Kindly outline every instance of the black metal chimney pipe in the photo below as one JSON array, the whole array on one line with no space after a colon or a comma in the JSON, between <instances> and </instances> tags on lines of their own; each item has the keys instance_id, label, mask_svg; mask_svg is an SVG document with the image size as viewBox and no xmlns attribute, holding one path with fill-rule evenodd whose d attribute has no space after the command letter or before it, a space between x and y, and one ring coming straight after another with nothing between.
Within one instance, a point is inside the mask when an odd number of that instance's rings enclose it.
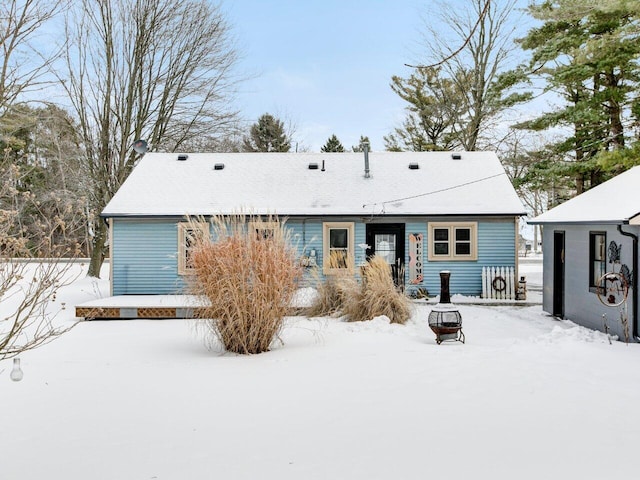
<instances>
[{"instance_id":1,"label":"black metal chimney pipe","mask_svg":"<svg viewBox=\"0 0 640 480\"><path fill-rule=\"evenodd\" d=\"M440 304L449 304L451 303L449 283L451 273L448 271L441 271L440 273L441 285Z\"/></svg>"}]
</instances>

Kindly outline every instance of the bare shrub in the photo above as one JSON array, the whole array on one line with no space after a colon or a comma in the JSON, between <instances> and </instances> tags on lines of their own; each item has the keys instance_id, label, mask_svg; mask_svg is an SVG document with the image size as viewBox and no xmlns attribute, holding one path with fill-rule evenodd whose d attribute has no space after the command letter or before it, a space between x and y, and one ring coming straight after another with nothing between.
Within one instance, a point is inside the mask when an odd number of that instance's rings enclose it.
<instances>
[{"instance_id":1,"label":"bare shrub","mask_svg":"<svg viewBox=\"0 0 640 480\"><path fill-rule=\"evenodd\" d=\"M310 317L327 316L333 315L341 311L345 302L345 297L358 288L358 284L351 272L347 270L339 272L335 274L321 278L318 270L314 271L314 282L316 286L317 294L315 301L310 307L303 311L305 315ZM330 269L333 269L344 263L344 256L332 252L328 260Z\"/></svg>"},{"instance_id":2,"label":"bare shrub","mask_svg":"<svg viewBox=\"0 0 640 480\"><path fill-rule=\"evenodd\" d=\"M369 320L382 315L387 316L392 323L404 324L411 316L410 301L394 284L390 267L384 259L374 255L362 269L363 278L361 283L354 289L343 296L344 302L342 313L351 321L360 321Z\"/></svg>"},{"instance_id":3,"label":"bare shrub","mask_svg":"<svg viewBox=\"0 0 640 480\"><path fill-rule=\"evenodd\" d=\"M16 187L19 179L16 175L17 169L11 166L0 173L0 305L0 360L10 358L49 342L70 329L75 323L66 326L54 324L55 315L50 308L50 302L55 301L57 289L74 281L70 271L72 264L63 257L77 257L79 247L73 248L57 244L55 240L56 233L64 229L64 221L58 217L33 221L33 225L39 227L35 232L22 226L21 216L34 199L29 191L19 191Z\"/></svg>"},{"instance_id":4,"label":"bare shrub","mask_svg":"<svg viewBox=\"0 0 640 480\"><path fill-rule=\"evenodd\" d=\"M311 317L328 316L333 315L341 311L345 302L345 297L359 287L354 277L336 276L332 276L320 281L316 283L317 296L313 304L302 312L305 315Z\"/></svg>"},{"instance_id":5,"label":"bare shrub","mask_svg":"<svg viewBox=\"0 0 640 480\"><path fill-rule=\"evenodd\" d=\"M190 259L195 273L191 287L193 293L205 297L208 301L201 314L208 340L219 339L227 351L242 354L253 354L268 351L272 342L281 330L284 318L289 310L301 273L295 250L292 245L289 232L277 218L272 217L267 220L241 215L228 217L218 216L211 219L214 242L204 237L194 239L194 248Z\"/></svg>"}]
</instances>

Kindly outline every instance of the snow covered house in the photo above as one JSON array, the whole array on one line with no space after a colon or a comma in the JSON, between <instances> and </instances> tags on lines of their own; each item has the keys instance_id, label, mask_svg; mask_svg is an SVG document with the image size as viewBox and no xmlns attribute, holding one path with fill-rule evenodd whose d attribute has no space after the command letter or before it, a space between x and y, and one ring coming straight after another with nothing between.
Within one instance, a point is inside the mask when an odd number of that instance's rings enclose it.
<instances>
[{"instance_id":1,"label":"snow covered house","mask_svg":"<svg viewBox=\"0 0 640 480\"><path fill-rule=\"evenodd\" d=\"M517 266L517 247L518 221L525 211L496 155L488 152L430 152L418 153L377 152L373 153L262 153L198 154L146 153L101 214L110 227L111 284L112 295L174 294L183 292L189 269L185 259L188 253L185 245L186 217L245 212L261 215L274 214L283 219L297 241L301 263L326 275L334 274L325 260L334 249L345 252L348 260L343 267L355 273L371 254L384 255L401 275L396 280L404 283L408 290L423 288L434 294L439 292L439 271L452 271L451 293L480 295L482 266Z\"/></svg>"},{"instance_id":2,"label":"snow covered house","mask_svg":"<svg viewBox=\"0 0 640 480\"><path fill-rule=\"evenodd\" d=\"M638 266L638 236L640 232L640 166L633 168L534 218L529 223L543 225L543 308L546 312L596 330L609 330L624 340L625 332L621 320L621 308L627 307L628 317L628 335L638 340L638 295L636 291ZM602 276L609 273L615 273L601 281ZM629 297L623 302L625 292Z\"/></svg>"}]
</instances>

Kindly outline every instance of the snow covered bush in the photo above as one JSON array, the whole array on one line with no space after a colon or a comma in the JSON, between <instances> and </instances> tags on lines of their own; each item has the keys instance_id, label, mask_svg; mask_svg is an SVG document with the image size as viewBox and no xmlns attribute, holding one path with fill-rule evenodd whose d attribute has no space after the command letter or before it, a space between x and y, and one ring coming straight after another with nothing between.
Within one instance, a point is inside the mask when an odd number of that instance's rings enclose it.
<instances>
[{"instance_id":1,"label":"snow covered bush","mask_svg":"<svg viewBox=\"0 0 640 480\"><path fill-rule=\"evenodd\" d=\"M395 286L392 276L390 267L384 259L374 255L361 270L363 275L362 282L345 295L342 311L349 321L360 321L369 320L383 315L389 318L392 323L404 324L411 317L411 301Z\"/></svg>"},{"instance_id":2,"label":"snow covered bush","mask_svg":"<svg viewBox=\"0 0 640 480\"><path fill-rule=\"evenodd\" d=\"M295 249L290 240L289 232L277 218L273 217L266 220L256 217L238 215L229 217L217 216L212 219L212 240L203 235L193 239L193 247L189 260L194 271L194 276L191 288L193 293L207 297L209 304L202 311L203 324L208 341L219 339L227 351L242 354L262 353L269 350L271 344L282 328L283 320L289 309L301 273Z\"/></svg>"}]
</instances>

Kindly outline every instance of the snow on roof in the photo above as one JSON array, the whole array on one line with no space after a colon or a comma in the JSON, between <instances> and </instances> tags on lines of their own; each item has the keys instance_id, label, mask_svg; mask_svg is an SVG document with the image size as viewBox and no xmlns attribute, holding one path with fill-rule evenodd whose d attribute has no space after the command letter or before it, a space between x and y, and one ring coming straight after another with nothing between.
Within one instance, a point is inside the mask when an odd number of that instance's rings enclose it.
<instances>
[{"instance_id":1,"label":"snow on roof","mask_svg":"<svg viewBox=\"0 0 640 480\"><path fill-rule=\"evenodd\" d=\"M629 170L595 187L528 221L531 224L562 223L572 223L617 224L626 223L640 213L640 196L638 192L640 185L640 165Z\"/></svg>"},{"instance_id":2,"label":"snow on roof","mask_svg":"<svg viewBox=\"0 0 640 480\"><path fill-rule=\"evenodd\" d=\"M523 215L525 211L494 152L461 152L461 159L453 159L451 152L370 152L370 178L364 178L364 153L214 153L188 154L187 160L180 161L177 153L146 153L103 212L103 216L176 216L238 213L242 211L257 214L300 215L359 215L366 214L409 215L443 215L494 214ZM418 164L419 168L410 169L408 164ZM317 169L308 168L311 163L317 164ZM224 168L216 168L216 164L224 164Z\"/></svg>"}]
</instances>

